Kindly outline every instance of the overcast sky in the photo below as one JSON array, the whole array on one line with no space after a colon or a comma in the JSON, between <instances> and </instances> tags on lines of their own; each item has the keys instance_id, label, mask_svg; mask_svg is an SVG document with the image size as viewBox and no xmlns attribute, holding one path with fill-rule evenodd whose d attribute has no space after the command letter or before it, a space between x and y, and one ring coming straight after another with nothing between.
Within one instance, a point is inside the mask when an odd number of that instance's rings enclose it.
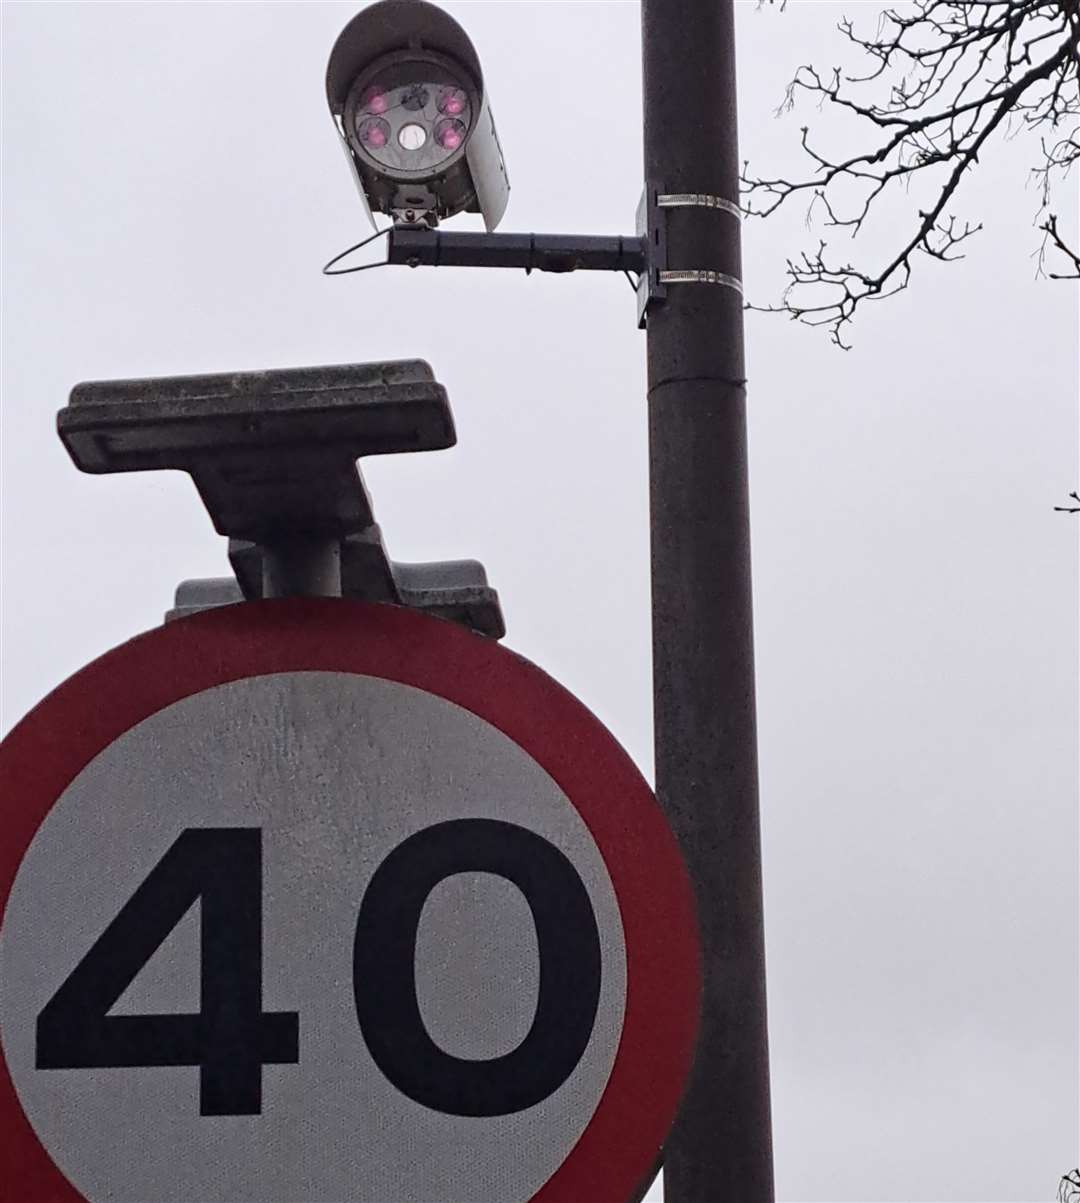
<instances>
[{"instance_id":1,"label":"overcast sky","mask_svg":"<svg viewBox=\"0 0 1080 1203\"><path fill-rule=\"evenodd\" d=\"M860 319L848 355L787 320L751 315L748 326L753 537L771 1044L778 1197L784 1200L1028 1201L1054 1198L1058 1177L1077 1163L1077 670L1078 520L1051 512L1079 482L1076 287L1034 280L1032 145L1018 141L986 155L958 210L986 223L962 265L923 264L910 292ZM622 277L390 271L327 281L320 264L364 233L360 208L326 111L321 79L329 47L356 4L4 4L3 17L3 730L85 661L159 620L179 579L224 572L224 552L187 478L175 473L92 478L74 470L54 433L54 415L76 381L423 356L450 391L460 442L452 452L370 461L365 470L390 552L399 560L478 557L502 596L511 645L579 694L651 773L644 342ZM547 2L450 4L482 55L513 186L505 230L631 232L641 182L640 61L636 4ZM840 3L790 4L786 13L739 4L741 149L762 170L789 162L804 116L773 120L784 84L800 60L834 61ZM747 290L754 301L775 298L782 258L806 236L798 216L745 229ZM1075 232L1076 184L1059 205Z\"/></svg>"}]
</instances>

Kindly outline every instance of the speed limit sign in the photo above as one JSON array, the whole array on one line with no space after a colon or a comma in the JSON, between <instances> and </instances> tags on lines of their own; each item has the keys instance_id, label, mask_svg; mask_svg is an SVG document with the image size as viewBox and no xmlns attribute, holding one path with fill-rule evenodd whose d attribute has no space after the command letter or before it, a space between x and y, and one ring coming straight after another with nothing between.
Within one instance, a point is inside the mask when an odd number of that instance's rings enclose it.
<instances>
[{"instance_id":1,"label":"speed limit sign","mask_svg":"<svg viewBox=\"0 0 1080 1203\"><path fill-rule=\"evenodd\" d=\"M130 641L73 676L31 713L0 746L0 1198L26 1203L627 1203L649 1176L674 1115L691 1057L698 1014L699 954L690 887L673 839L644 780L595 717L541 671L482 636L405 609L335 599L270 601L207 611Z\"/></svg>"}]
</instances>

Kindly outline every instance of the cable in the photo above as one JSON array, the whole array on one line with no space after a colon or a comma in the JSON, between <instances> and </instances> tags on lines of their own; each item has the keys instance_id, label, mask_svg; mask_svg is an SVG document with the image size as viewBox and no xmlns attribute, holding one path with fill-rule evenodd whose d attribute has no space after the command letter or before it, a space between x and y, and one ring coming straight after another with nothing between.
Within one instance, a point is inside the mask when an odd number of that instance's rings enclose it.
<instances>
[{"instance_id":1,"label":"cable","mask_svg":"<svg viewBox=\"0 0 1080 1203\"><path fill-rule=\"evenodd\" d=\"M388 235L393 227L389 226L381 230L378 230L372 235L335 256L322 269L322 274L329 276L336 276L354 273L388 265L386 260L344 269L330 270L338 263L354 252L368 245L380 237Z\"/></svg>"}]
</instances>

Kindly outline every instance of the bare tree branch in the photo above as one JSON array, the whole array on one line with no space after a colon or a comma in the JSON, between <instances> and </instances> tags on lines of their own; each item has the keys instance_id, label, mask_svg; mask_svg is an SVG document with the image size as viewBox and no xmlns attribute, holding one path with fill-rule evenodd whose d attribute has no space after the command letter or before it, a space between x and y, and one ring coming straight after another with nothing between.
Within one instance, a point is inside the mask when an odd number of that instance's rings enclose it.
<instances>
[{"instance_id":1,"label":"bare tree branch","mask_svg":"<svg viewBox=\"0 0 1080 1203\"><path fill-rule=\"evenodd\" d=\"M788 112L805 96L850 115L868 128L865 149L845 157L831 156L811 141L809 126L801 128L801 147L811 162L807 178L793 180L752 175L748 163L742 169L743 209L748 216L769 217L794 196L807 195L807 224L819 223L827 233L815 250L787 261L788 284L778 304L750 307L786 314L807 324L827 327L835 344L846 349L845 330L860 305L889 297L908 287L918 254L945 262L964 257L962 247L982 226L948 212L990 140L1039 130L1040 159L1032 172L1039 185L1042 244L1038 252L1038 273L1053 279L1080 279L1080 258L1065 242L1050 206L1053 190L1065 180L1080 155L1080 0L916 0L902 10L884 9L873 34L861 34L847 17L838 26L847 41L871 61L867 72L856 76L803 64L788 87L779 112ZM881 266L866 268L835 258L829 239L839 232L854 240L878 211L882 196L916 183L931 189L931 199L916 210L912 228ZM1046 271L1047 254L1064 261L1068 271Z\"/></svg>"},{"instance_id":2,"label":"bare tree branch","mask_svg":"<svg viewBox=\"0 0 1080 1203\"><path fill-rule=\"evenodd\" d=\"M1056 215L1050 214L1039 228L1045 231L1045 237L1039 252L1039 274L1046 274L1051 279L1080 279L1080 256L1065 243L1059 235ZM1044 268L1045 253L1048 243L1052 243L1062 255L1071 262L1072 270L1068 272L1055 272L1045 273Z\"/></svg>"},{"instance_id":3,"label":"bare tree branch","mask_svg":"<svg viewBox=\"0 0 1080 1203\"><path fill-rule=\"evenodd\" d=\"M1074 1169L1062 1177L1059 1183L1058 1194L1058 1203L1080 1203L1080 1169Z\"/></svg>"}]
</instances>

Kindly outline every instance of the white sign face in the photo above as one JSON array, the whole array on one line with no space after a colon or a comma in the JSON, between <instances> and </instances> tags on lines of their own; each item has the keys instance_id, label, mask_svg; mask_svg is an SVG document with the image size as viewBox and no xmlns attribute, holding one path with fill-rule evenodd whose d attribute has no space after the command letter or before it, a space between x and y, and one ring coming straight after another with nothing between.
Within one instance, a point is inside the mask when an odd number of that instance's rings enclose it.
<instances>
[{"instance_id":1,"label":"white sign face","mask_svg":"<svg viewBox=\"0 0 1080 1203\"><path fill-rule=\"evenodd\" d=\"M251 678L194 695L146 719L95 759L64 792L29 849L8 904L3 944L3 1042L14 1083L32 1125L60 1169L89 1200L237 1203L241 1200L461 1203L530 1200L572 1149L600 1100L618 1045L625 999L625 951L617 903L601 856L578 813L547 774L507 737L453 703L398 683L347 674L307 673ZM585 887L603 951L598 1005L584 1049L568 1078L530 1108L481 1117L450 1113L410 1097L374 1061L358 1019L358 1006L376 1006L397 967L374 961L354 983L354 947L360 908L376 869L411 838L454 820L493 822L495 840L505 840L510 826L536 835L564 855ZM293 1018L295 1051L247 1049L207 1051L211 1073L253 1079L232 1088L260 1095L254 1114L205 1114L208 1089L199 1066L36 1069L37 1018L90 948L188 832L201 832L208 850L188 852L192 889L230 887L215 921L227 927L249 902L262 909L262 1012ZM526 1039L537 1010L540 961L536 927L526 896L508 878L485 871L453 871L453 860L426 900L406 952L423 1025L446 1065L389 1065L390 1073L407 1079L510 1055ZM165 940L108 1012L109 1016L198 1015L207 966L198 923L218 901L203 894L173 927L171 913L142 938ZM262 850L249 899L238 863L232 881L214 880L213 831L240 833L217 840L225 859ZM407 877L440 851L437 839L403 867ZM155 926L152 912L131 917L134 938ZM249 1110L245 1099L225 1097L219 1110ZM229 937L204 927L204 941Z\"/></svg>"},{"instance_id":2,"label":"white sign face","mask_svg":"<svg viewBox=\"0 0 1080 1203\"><path fill-rule=\"evenodd\" d=\"M119 648L136 701L119 691L95 713L95 681L67 683L0 748L0 797L26 808L12 813L22 855L0 859L0 952L0 1070L0 1125L12 1136L0 1170L26 1186L19 1203L578 1203L623 1203L655 1159L686 1065L693 1020L693 934L676 878L647 900L644 849L658 849L661 880L676 871L652 802L602 728L536 670L483 640L410 615L378 619L405 632L418 665L445 643L465 658L438 671L454 683L472 660L492 721L417 679L424 671L406 662L399 681L385 672L386 632L371 631L367 655L381 672L330 670L318 641L260 672L250 662L274 661L272 630L252 640L251 622L291 613L278 602L247 615L192 619ZM674 922L672 980L657 972ZM536 727L540 758L509 735ZM56 740L62 768L35 759ZM653 1039L659 1023L674 1019L685 1031ZM181 677L174 688L157 684L155 665ZM662 1102L653 1117L647 1088L655 1075ZM108 680L108 656L82 673ZM619 1150L628 1122L645 1135ZM580 793L573 800L541 759Z\"/></svg>"}]
</instances>

